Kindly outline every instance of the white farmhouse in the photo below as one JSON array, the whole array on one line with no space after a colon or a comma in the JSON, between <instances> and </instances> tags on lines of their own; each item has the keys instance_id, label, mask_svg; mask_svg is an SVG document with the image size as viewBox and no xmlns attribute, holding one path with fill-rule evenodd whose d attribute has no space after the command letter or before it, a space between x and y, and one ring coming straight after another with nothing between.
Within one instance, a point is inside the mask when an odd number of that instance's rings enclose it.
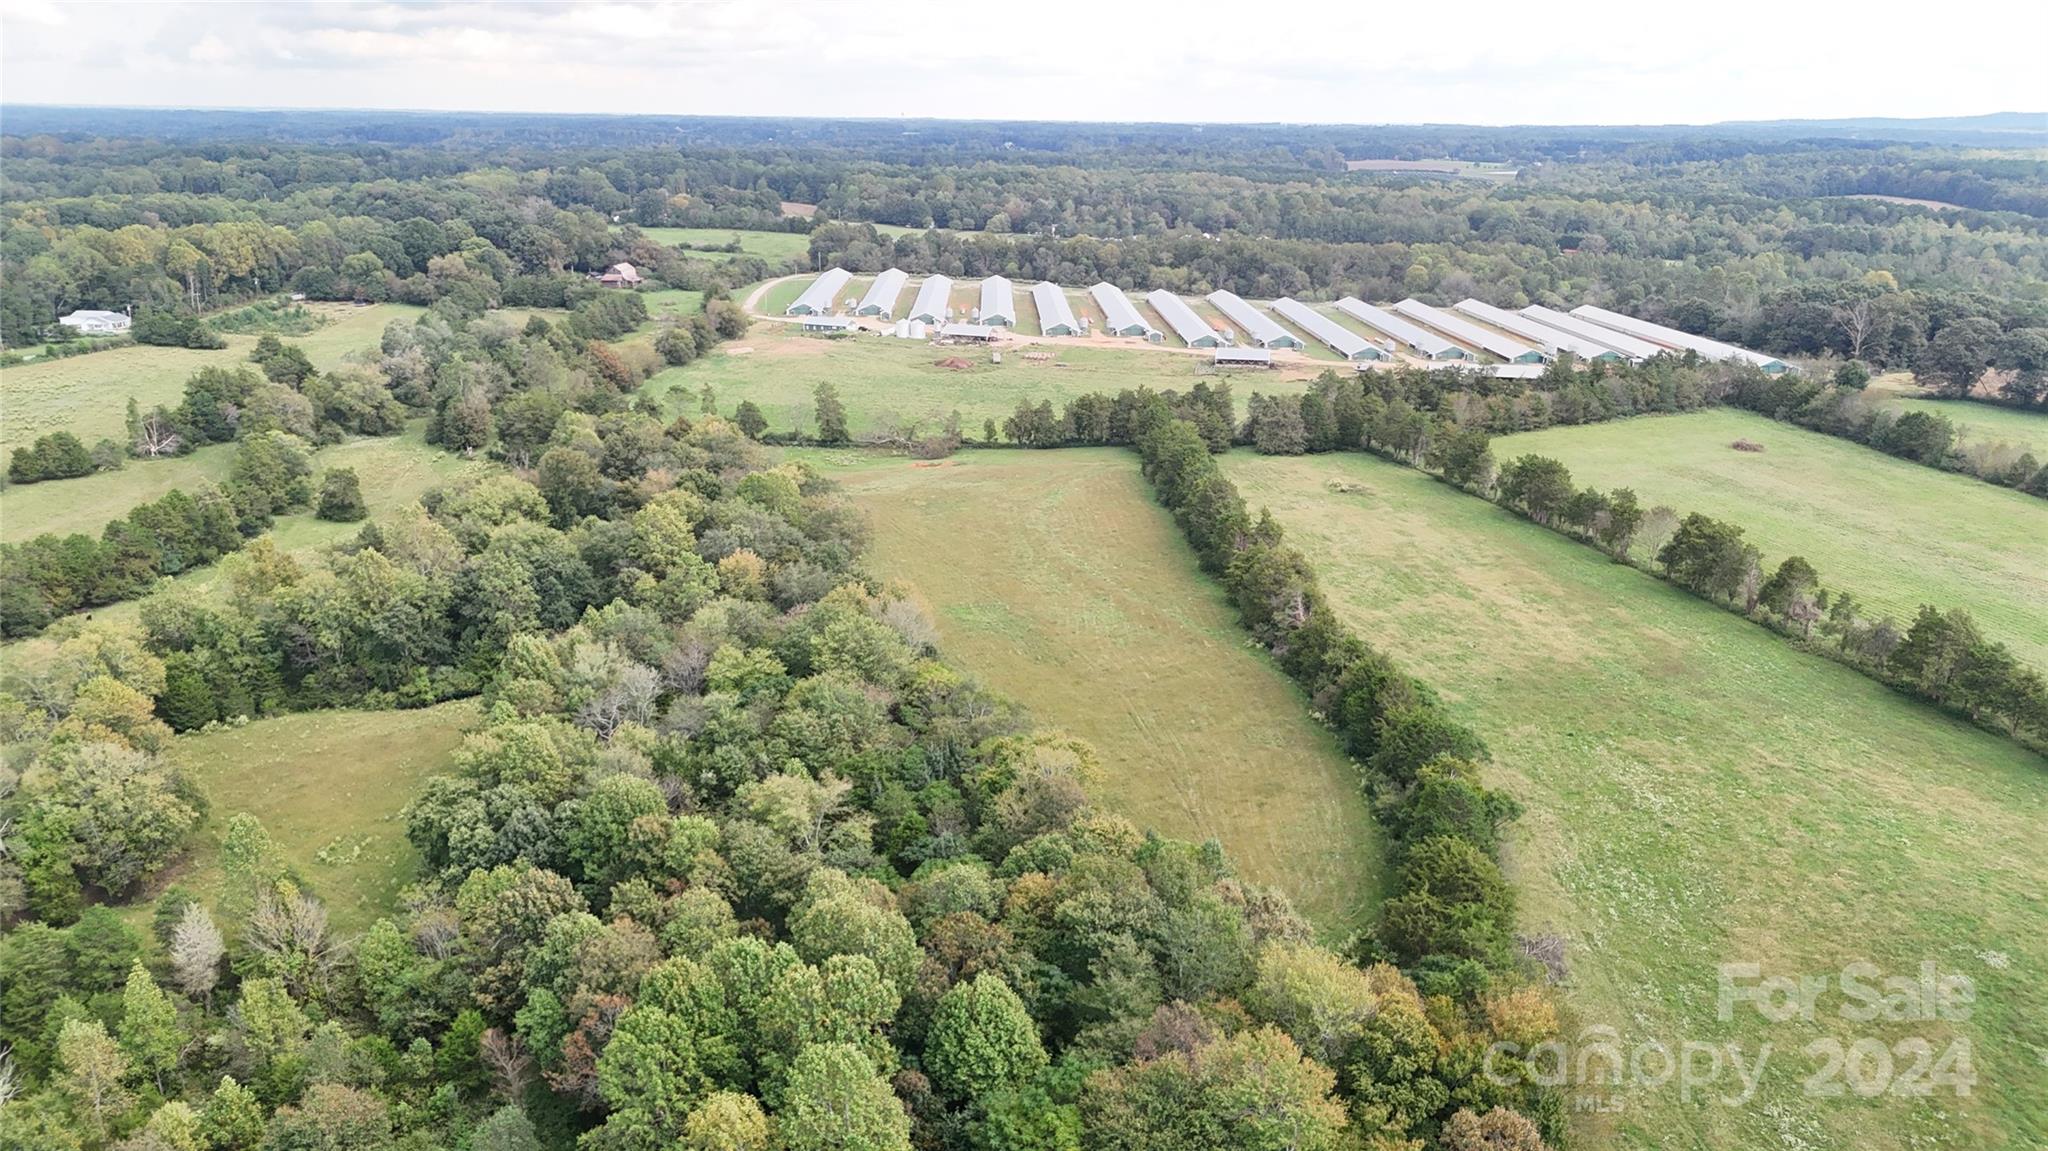
<instances>
[{"instance_id":1,"label":"white farmhouse","mask_svg":"<svg viewBox=\"0 0 2048 1151\"><path fill-rule=\"evenodd\" d=\"M98 310L78 310L60 318L59 324L85 335L103 335L125 333L130 329L132 321L129 316L121 312Z\"/></svg>"}]
</instances>

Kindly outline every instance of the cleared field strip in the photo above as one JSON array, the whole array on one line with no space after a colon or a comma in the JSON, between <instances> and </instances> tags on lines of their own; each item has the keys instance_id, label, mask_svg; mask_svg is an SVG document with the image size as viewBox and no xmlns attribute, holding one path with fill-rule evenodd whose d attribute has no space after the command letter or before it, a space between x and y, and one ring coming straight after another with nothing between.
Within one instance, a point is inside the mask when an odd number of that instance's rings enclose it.
<instances>
[{"instance_id":1,"label":"cleared field strip","mask_svg":"<svg viewBox=\"0 0 2048 1151\"><path fill-rule=\"evenodd\" d=\"M1277 668L1248 649L1219 588L1201 576L1169 516L1152 502L1132 453L1112 450L972 453L934 467L845 453L808 453L874 520L873 569L915 585L941 623L942 648L954 662L1029 708L1037 720L1090 740L1100 753L1108 776L1098 795L1140 825L1192 840L1219 838L1248 878L1280 887L1333 939L1362 924L1376 901L1378 839L1352 770L1329 734L1307 717L1305 702Z\"/></svg>"},{"instance_id":2,"label":"cleared field strip","mask_svg":"<svg viewBox=\"0 0 2048 1151\"><path fill-rule=\"evenodd\" d=\"M1614 1088L1619 1113L1579 1117L1585 1147L1880 1148L2038 1146L2048 1134L2048 1065L2040 1057L2048 1008L2048 934L2040 930L2048 882L2048 762L1902 696L1591 551L1412 471L1359 454L1287 458L1234 453L1225 464L1253 507L1268 506L1319 571L1326 591L1347 621L1435 687L1493 749L1492 782L1512 791L1528 809L1511 833L1509 859L1525 931L1556 932L1567 942L1572 1028L1615 1027L1624 1054L1645 1041L1740 1043L1751 1062L1764 1041L1777 1049L1756 1099L1739 1108L1663 1089ZM1753 1012L1717 1019L1718 965L1757 962L1765 975L1830 975L1856 959L1911 977L1926 960L1976 981L1976 1007L1967 1022L1854 1024L1825 1006L1815 1022L1768 1023ZM1957 1035L1973 1042L1978 1083L1970 1097L1810 1099L1802 1085L1819 1067L1801 1048L1820 1037L1930 1040L1938 1054Z\"/></svg>"},{"instance_id":3,"label":"cleared field strip","mask_svg":"<svg viewBox=\"0 0 2048 1151\"><path fill-rule=\"evenodd\" d=\"M1894 458L1866 447L1736 410L1716 410L1523 433L1494 440L1493 452L1502 462L1530 452L1567 463L1580 486L1633 487L1646 506L1666 504L1682 512L1698 511L1739 524L1763 553L1767 567L1795 553L1815 564L1825 584L1851 590L1866 607L1909 624L1920 603L1967 608L1984 632L2039 668L2048 668L2048 506L2039 499ZM1737 452L1728 445L1740 437L1764 446L1763 452Z\"/></svg>"},{"instance_id":4,"label":"cleared field strip","mask_svg":"<svg viewBox=\"0 0 2048 1151\"><path fill-rule=\"evenodd\" d=\"M806 233L703 228L650 227L641 229L642 233L656 243L669 245L722 246L737 237L741 245L741 253L692 251L693 257L717 261L728 260L739 254L755 255L773 261L808 258L810 237Z\"/></svg>"}]
</instances>

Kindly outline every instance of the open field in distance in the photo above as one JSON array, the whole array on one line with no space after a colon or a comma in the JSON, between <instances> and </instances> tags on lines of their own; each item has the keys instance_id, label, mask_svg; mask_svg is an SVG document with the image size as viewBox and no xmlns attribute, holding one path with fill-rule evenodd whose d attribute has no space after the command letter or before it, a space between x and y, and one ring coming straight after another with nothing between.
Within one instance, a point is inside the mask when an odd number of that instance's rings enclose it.
<instances>
[{"instance_id":1,"label":"open field in distance","mask_svg":"<svg viewBox=\"0 0 2048 1151\"><path fill-rule=\"evenodd\" d=\"M233 367L244 364L259 335L230 335L225 350L195 350L137 345L80 356L0 368L0 402L5 408L5 420L0 422L0 451L30 443L40 435L69 430L89 446L102 437L124 438L126 400L132 395L145 412L159 404L175 407L182 399L185 380L205 366ZM344 304L317 304L311 309L333 317L333 321L309 333L279 337L303 347L318 369L338 366L348 352L376 348L383 328L391 319L416 317L422 309L396 303L359 308Z\"/></svg>"},{"instance_id":2,"label":"open field in distance","mask_svg":"<svg viewBox=\"0 0 2048 1151\"><path fill-rule=\"evenodd\" d=\"M973 452L932 465L845 451L798 453L838 480L874 523L870 568L913 586L933 610L948 660L1026 706L1038 722L1088 739L1099 751L1107 776L1096 795L1140 825L1192 841L1218 838L1247 877L1282 889L1333 940L1362 925L1378 898L1376 830L1351 768L1331 734L1310 720L1301 695L1268 659L1248 648L1218 587L1202 576L1170 517L1152 501L1132 452L1094 450Z\"/></svg>"},{"instance_id":3,"label":"open field in distance","mask_svg":"<svg viewBox=\"0 0 2048 1151\"><path fill-rule=\"evenodd\" d=\"M1643 1041L1741 1043L1749 1060L1767 1040L1776 1050L1757 1098L1741 1108L1679 1095L1677 1086L1616 1094L1619 1112L1580 1118L1586 1147L1971 1148L2037 1146L2048 1140L2048 981L2048 937L2040 929L2048 897L2048 761L1924 706L1579 545L1409 470L1360 454L1283 458L1238 453L1225 464L1253 507L1269 506L1320 573L1325 590L1348 623L1435 687L1492 748L1491 780L1527 805L1507 852L1525 931L1557 932L1569 945L1568 1039L1595 1025L1615 1028L1625 1052ZM1824 1006L1819 1021L1772 1024L1752 1013L1716 1019L1718 965L1755 961L1766 975L1827 975L1858 959L1910 976L1924 960L1976 981L1977 1004L1967 1023L1849 1023ZM1972 1041L1978 1082L1970 1097L1812 1099L1800 1092L1819 1064L1801 1050L1819 1037L1897 1042L1918 1034L1940 1051L1958 1036Z\"/></svg>"},{"instance_id":4,"label":"open field in distance","mask_svg":"<svg viewBox=\"0 0 2048 1151\"><path fill-rule=\"evenodd\" d=\"M2048 567L2042 542L2048 535L2048 510L2040 500L1956 474L1943 473L1849 442L1735 410L1715 410L1522 433L1493 440L1493 453L1502 463L1527 452L1562 459L1580 486L1633 487L1646 507L1665 503L1681 513L1696 511L1737 523L1762 551L1767 569L1791 554L1801 554L1816 566L1825 585L1850 590L1872 611L1909 623L1921 602L1969 609L1984 632L2038 667L2048 667ZM1763 452L1737 452L1728 445L1741 437L1765 446Z\"/></svg>"}]
</instances>

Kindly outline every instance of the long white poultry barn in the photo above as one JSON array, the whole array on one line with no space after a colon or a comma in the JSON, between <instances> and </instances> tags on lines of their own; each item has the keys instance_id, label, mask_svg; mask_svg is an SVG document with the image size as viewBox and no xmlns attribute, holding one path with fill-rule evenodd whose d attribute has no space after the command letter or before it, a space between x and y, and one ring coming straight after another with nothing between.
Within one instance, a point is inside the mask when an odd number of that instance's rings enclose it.
<instances>
[{"instance_id":1,"label":"long white poultry barn","mask_svg":"<svg viewBox=\"0 0 2048 1151\"><path fill-rule=\"evenodd\" d=\"M1707 360L1720 361L1738 359L1756 365L1768 374L1780 374L1793 369L1791 365L1775 357L1591 305L1582 305L1573 309L1570 314L1605 328L1681 351L1691 350Z\"/></svg>"},{"instance_id":2,"label":"long white poultry barn","mask_svg":"<svg viewBox=\"0 0 2048 1151\"><path fill-rule=\"evenodd\" d=\"M1080 328L1064 289L1049 281L1042 281L1031 286L1031 294L1038 314L1041 335L1049 336L1071 336L1079 334Z\"/></svg>"},{"instance_id":3,"label":"long white poultry barn","mask_svg":"<svg viewBox=\"0 0 2048 1151\"><path fill-rule=\"evenodd\" d=\"M842 268L834 267L820 274L786 310L786 315L796 316L809 315L821 315L830 313L836 295L852 278L851 273Z\"/></svg>"},{"instance_id":4,"label":"long white poultry barn","mask_svg":"<svg viewBox=\"0 0 2048 1151\"><path fill-rule=\"evenodd\" d=\"M1232 292L1218 290L1207 294L1206 300L1242 331L1249 342L1260 347L1298 349L1303 346L1301 341Z\"/></svg>"},{"instance_id":5,"label":"long white poultry barn","mask_svg":"<svg viewBox=\"0 0 2048 1151\"><path fill-rule=\"evenodd\" d=\"M1408 297L1392 305L1389 310L1466 344L1479 348L1513 364L1541 363L1545 357L1542 351L1532 348L1456 316Z\"/></svg>"},{"instance_id":6,"label":"long white poultry barn","mask_svg":"<svg viewBox=\"0 0 2048 1151\"><path fill-rule=\"evenodd\" d=\"M1619 362L1625 359L1621 354L1606 346L1579 339L1513 311L1506 310L1473 298L1467 298L1452 306L1455 311L1528 341L1549 355L1568 352L1578 359L1590 362Z\"/></svg>"},{"instance_id":7,"label":"long white poultry barn","mask_svg":"<svg viewBox=\"0 0 2048 1151\"><path fill-rule=\"evenodd\" d=\"M1142 318L1121 288L1104 281L1091 286L1087 291L1105 316L1105 330L1108 334L1120 336L1141 336L1152 342L1160 342L1162 335Z\"/></svg>"},{"instance_id":8,"label":"long white poultry barn","mask_svg":"<svg viewBox=\"0 0 2048 1151\"><path fill-rule=\"evenodd\" d=\"M1363 336L1291 298L1283 297L1272 302L1271 309L1350 361L1386 359L1387 353Z\"/></svg>"},{"instance_id":9,"label":"long white poultry barn","mask_svg":"<svg viewBox=\"0 0 2048 1151\"><path fill-rule=\"evenodd\" d=\"M921 283L911 310L906 317L929 324L939 324L947 322L952 285L950 278L935 274L928 277Z\"/></svg>"},{"instance_id":10,"label":"long white poultry barn","mask_svg":"<svg viewBox=\"0 0 2048 1151\"><path fill-rule=\"evenodd\" d=\"M1159 288L1149 293L1144 298L1189 348L1214 348L1221 343L1219 334L1176 294Z\"/></svg>"},{"instance_id":11,"label":"long white poultry barn","mask_svg":"<svg viewBox=\"0 0 2048 1151\"><path fill-rule=\"evenodd\" d=\"M1539 305L1530 305L1520 310L1522 314L1542 324L1585 340L1614 349L1632 361L1645 360L1670 351L1662 346L1602 326L1581 318Z\"/></svg>"},{"instance_id":12,"label":"long white poultry barn","mask_svg":"<svg viewBox=\"0 0 2048 1151\"><path fill-rule=\"evenodd\" d=\"M860 301L855 314L864 316L873 315L886 320L893 320L896 302L908 279L908 273L892 266L878 275Z\"/></svg>"},{"instance_id":13,"label":"long white poultry barn","mask_svg":"<svg viewBox=\"0 0 2048 1151\"><path fill-rule=\"evenodd\" d=\"M1471 358L1467 351L1448 340L1388 312L1347 295L1334 304L1338 309L1398 341L1425 358L1432 360L1463 360Z\"/></svg>"},{"instance_id":14,"label":"long white poultry barn","mask_svg":"<svg viewBox=\"0 0 2048 1151\"><path fill-rule=\"evenodd\" d=\"M980 287L979 322L985 325L1015 327L1016 314L1013 285L1007 278L998 275L985 278Z\"/></svg>"}]
</instances>

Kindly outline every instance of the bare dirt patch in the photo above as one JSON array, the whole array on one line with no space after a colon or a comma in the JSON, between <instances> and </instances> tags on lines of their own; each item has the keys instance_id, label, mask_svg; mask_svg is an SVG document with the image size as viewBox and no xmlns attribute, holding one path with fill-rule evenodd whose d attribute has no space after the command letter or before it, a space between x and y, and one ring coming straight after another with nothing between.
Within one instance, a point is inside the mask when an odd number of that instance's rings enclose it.
<instances>
[{"instance_id":1,"label":"bare dirt patch","mask_svg":"<svg viewBox=\"0 0 2048 1151\"><path fill-rule=\"evenodd\" d=\"M1730 444L1731 448L1739 452L1760 453L1766 451L1765 447L1761 444L1746 438L1739 438Z\"/></svg>"}]
</instances>

